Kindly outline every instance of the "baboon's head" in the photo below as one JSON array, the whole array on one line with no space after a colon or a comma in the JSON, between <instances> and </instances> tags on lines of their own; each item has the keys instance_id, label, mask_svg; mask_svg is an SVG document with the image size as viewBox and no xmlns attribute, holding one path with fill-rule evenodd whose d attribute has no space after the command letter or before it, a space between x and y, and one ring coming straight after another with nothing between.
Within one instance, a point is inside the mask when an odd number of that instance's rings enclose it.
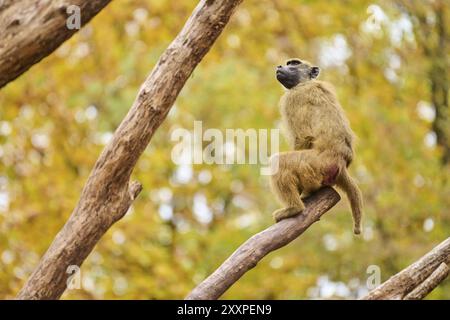
<instances>
[{"instance_id":1,"label":"baboon's head","mask_svg":"<svg viewBox=\"0 0 450 320\"><path fill-rule=\"evenodd\" d=\"M312 66L309 62L298 59L289 59L284 66L280 64L276 69L276 75L277 79L282 85L288 89L294 88L297 84L306 82L316 78L319 74L320 70L318 66Z\"/></svg>"}]
</instances>

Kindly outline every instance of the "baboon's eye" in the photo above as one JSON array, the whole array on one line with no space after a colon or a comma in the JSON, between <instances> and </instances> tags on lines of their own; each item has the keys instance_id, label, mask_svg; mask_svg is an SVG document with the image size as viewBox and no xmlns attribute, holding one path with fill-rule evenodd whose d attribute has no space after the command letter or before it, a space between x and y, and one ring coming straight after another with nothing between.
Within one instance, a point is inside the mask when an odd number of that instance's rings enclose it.
<instances>
[{"instance_id":1,"label":"baboon's eye","mask_svg":"<svg viewBox=\"0 0 450 320\"><path fill-rule=\"evenodd\" d=\"M289 65L293 65L293 66L302 64L302 62L301 61L297 59L293 59L293 60L286 61L288 62L285 64Z\"/></svg>"}]
</instances>

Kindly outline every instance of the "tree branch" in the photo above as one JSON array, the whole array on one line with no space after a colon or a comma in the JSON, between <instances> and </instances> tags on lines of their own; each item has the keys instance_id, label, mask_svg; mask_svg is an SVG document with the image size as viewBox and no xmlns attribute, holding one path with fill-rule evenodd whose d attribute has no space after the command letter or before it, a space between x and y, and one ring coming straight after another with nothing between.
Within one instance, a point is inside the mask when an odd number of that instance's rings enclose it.
<instances>
[{"instance_id":1,"label":"tree branch","mask_svg":"<svg viewBox=\"0 0 450 320\"><path fill-rule=\"evenodd\" d=\"M450 237L449 237L420 259L411 265L389 279L381 285L372 291L362 299L371 300L386 300L423 298L441 282L444 280L448 273L448 264L450 264Z\"/></svg>"},{"instance_id":2,"label":"tree branch","mask_svg":"<svg viewBox=\"0 0 450 320\"><path fill-rule=\"evenodd\" d=\"M446 263L442 263L426 280L405 296L403 300L420 300L424 298L435 288L448 276L450 270Z\"/></svg>"},{"instance_id":3,"label":"tree branch","mask_svg":"<svg viewBox=\"0 0 450 320\"><path fill-rule=\"evenodd\" d=\"M35 1L25 0L6 0L0 2L0 88L1 88L28 70L32 66L50 54L55 50L65 41L78 31L77 29L69 30L65 24L69 15L66 10L71 5L75 5L79 6L81 15L81 27L87 23L107 5L109 4L111 0L75 0L45 1L39 0Z\"/></svg>"},{"instance_id":4,"label":"tree branch","mask_svg":"<svg viewBox=\"0 0 450 320\"><path fill-rule=\"evenodd\" d=\"M259 261L269 253L282 247L288 244L299 236L340 200L339 194L331 188L327 187L320 190L305 200L306 207L302 214L279 222L259 233L253 236L243 244L212 274L196 287L186 298L189 300L210 300L217 299L236 282L248 271L256 266Z\"/></svg>"},{"instance_id":5,"label":"tree branch","mask_svg":"<svg viewBox=\"0 0 450 320\"><path fill-rule=\"evenodd\" d=\"M162 55L152 72L143 84L135 101L129 112L116 131L112 140L103 151L96 163L83 190L79 201L70 218L59 233L18 295L18 299L58 299L64 291L68 275L65 270L71 265L80 266L104 233L125 214L133 200L141 189L137 183L129 184L130 175L139 157L145 149L154 133L163 121L184 84L196 66L208 51L227 23L232 13L243 0L201 0L182 30Z\"/></svg>"}]
</instances>

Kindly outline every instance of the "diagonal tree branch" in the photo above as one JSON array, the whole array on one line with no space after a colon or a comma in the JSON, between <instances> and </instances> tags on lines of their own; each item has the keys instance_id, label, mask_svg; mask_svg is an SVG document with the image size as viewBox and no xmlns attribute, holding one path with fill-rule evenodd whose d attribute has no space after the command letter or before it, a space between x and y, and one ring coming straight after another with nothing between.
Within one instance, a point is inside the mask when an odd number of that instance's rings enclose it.
<instances>
[{"instance_id":1,"label":"diagonal tree branch","mask_svg":"<svg viewBox=\"0 0 450 320\"><path fill-rule=\"evenodd\" d=\"M77 5L80 9L80 14L81 25L85 25L107 5L112 0L64 0L56 1L34 0L0 0L0 88L12 81L55 50L65 41L78 31L77 29L71 30L67 28L66 23L68 17L67 8L72 5Z\"/></svg>"},{"instance_id":2,"label":"diagonal tree branch","mask_svg":"<svg viewBox=\"0 0 450 320\"><path fill-rule=\"evenodd\" d=\"M445 279L448 273L448 264L450 264L450 237L449 237L420 259L397 274L393 276L381 285L370 292L362 299L371 300L385 300L422 299L430 292L441 282Z\"/></svg>"},{"instance_id":3,"label":"diagonal tree branch","mask_svg":"<svg viewBox=\"0 0 450 320\"><path fill-rule=\"evenodd\" d=\"M70 218L59 233L18 295L18 299L58 299L64 291L68 275L66 271L69 265L80 266L104 233L126 213L132 201L142 188L136 183L129 184L130 175L139 157L145 149L154 133L166 116L184 84L196 66L202 59L224 28L233 12L243 0L201 0L182 30L162 55L152 72L143 84L131 109L116 131L112 140L103 151L96 163L83 190L79 201Z\"/></svg>"},{"instance_id":4,"label":"diagonal tree branch","mask_svg":"<svg viewBox=\"0 0 450 320\"><path fill-rule=\"evenodd\" d=\"M447 264L441 262L441 265L424 281L412 291L405 296L403 300L420 300L424 298L445 279L448 275L450 270Z\"/></svg>"},{"instance_id":5,"label":"diagonal tree branch","mask_svg":"<svg viewBox=\"0 0 450 320\"><path fill-rule=\"evenodd\" d=\"M259 261L271 252L280 248L288 244L299 236L340 200L340 195L333 189L328 187L322 189L315 193L305 201L306 207L302 214L279 222L250 238L235 251L218 269L195 288L186 298L189 300L210 300L217 299L236 282L248 271L256 266Z\"/></svg>"}]
</instances>

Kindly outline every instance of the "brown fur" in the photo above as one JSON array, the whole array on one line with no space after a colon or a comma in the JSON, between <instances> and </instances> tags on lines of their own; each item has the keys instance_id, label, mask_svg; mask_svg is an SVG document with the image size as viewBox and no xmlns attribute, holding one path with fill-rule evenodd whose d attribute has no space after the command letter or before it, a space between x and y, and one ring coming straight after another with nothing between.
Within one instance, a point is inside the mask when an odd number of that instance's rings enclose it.
<instances>
[{"instance_id":1,"label":"brown fur","mask_svg":"<svg viewBox=\"0 0 450 320\"><path fill-rule=\"evenodd\" d=\"M308 76L311 68L310 64L302 60L300 82L285 93L280 102L280 109L284 129L290 144L294 151L284 152L277 155L279 169L271 178L271 185L274 192L285 207L274 212L274 217L276 221L286 218L299 213L305 208L300 194L306 195L326 185L331 186L336 185L346 192L351 205L354 222L354 233L359 235L361 228L362 202L362 195L357 185L349 175L347 168L353 160L353 146L354 135L350 127L348 119L338 101L332 85L328 83L312 79Z\"/></svg>"}]
</instances>

